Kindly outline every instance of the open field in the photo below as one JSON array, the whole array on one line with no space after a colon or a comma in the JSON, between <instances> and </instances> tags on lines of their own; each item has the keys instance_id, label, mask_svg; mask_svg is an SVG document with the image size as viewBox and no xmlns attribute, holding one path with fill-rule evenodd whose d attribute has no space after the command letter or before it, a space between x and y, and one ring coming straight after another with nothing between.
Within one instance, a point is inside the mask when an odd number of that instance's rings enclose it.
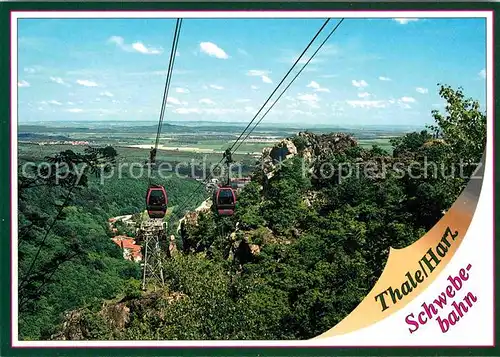
<instances>
[{"instance_id":1,"label":"open field","mask_svg":"<svg viewBox=\"0 0 500 357\"><path fill-rule=\"evenodd\" d=\"M117 149L121 161L132 162L145 162L149 156L149 150L154 144L156 132L156 126L152 124L121 123L121 125L110 123L51 123L44 125L19 125L18 130L19 147L18 153L21 160L28 149L31 157L35 156L41 159L48 155L68 149L76 150L81 149L88 145L97 146L111 145ZM165 162L187 162L204 160L208 163L218 162L221 158L224 150L232 144L238 138L244 127L239 125L220 123L191 123L187 125L164 124L157 154L157 160ZM392 149L389 140L408 132L409 128L375 127L343 128L339 127L292 128L268 125L254 131L238 148L234 154L233 158L240 161L253 162L260 154L264 148L272 146L281 139L306 130L316 133L344 132L351 135L358 140L359 145L366 148L376 144L390 153Z\"/></svg>"}]
</instances>

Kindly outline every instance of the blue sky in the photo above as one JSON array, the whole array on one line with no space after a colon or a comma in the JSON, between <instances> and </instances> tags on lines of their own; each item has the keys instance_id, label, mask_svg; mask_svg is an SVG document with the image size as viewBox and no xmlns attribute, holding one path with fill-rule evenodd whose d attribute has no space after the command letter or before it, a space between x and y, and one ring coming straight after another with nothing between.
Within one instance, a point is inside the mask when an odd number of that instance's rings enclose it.
<instances>
[{"instance_id":1,"label":"blue sky","mask_svg":"<svg viewBox=\"0 0 500 357\"><path fill-rule=\"evenodd\" d=\"M430 110L444 108L438 93L438 82L464 88L465 94L479 100L483 108L485 104L486 19L346 19L264 120L269 123L350 124L386 124L421 125L432 122ZM18 29L18 90L20 122L47 121L106 120L148 121L158 120L175 21L171 19L20 19ZM323 23L325 19L184 19L182 27L165 121L190 121L195 120L249 122ZM329 31L324 32L306 55L306 61ZM333 18L327 28L331 30L338 20Z\"/></svg>"}]
</instances>

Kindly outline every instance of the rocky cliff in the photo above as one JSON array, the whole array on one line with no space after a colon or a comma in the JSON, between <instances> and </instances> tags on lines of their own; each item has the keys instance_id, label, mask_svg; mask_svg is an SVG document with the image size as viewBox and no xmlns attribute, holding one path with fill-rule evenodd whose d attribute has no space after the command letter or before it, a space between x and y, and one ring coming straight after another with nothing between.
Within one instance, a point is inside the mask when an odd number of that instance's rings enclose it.
<instances>
[{"instance_id":1,"label":"rocky cliff","mask_svg":"<svg viewBox=\"0 0 500 357\"><path fill-rule=\"evenodd\" d=\"M123 299L117 302L107 302L103 304L100 310L96 311L86 308L71 311L66 314L62 325L59 332L51 336L51 340L66 340L70 341L85 340L91 340L98 336L101 340L103 336L107 335L109 339L115 339L120 338L120 334L128 328L132 315L139 316L143 319L155 318L161 320L165 318L163 310L165 306L186 297L182 294L168 291L166 289L155 292L146 293L140 297Z\"/></svg>"},{"instance_id":2,"label":"rocky cliff","mask_svg":"<svg viewBox=\"0 0 500 357\"><path fill-rule=\"evenodd\" d=\"M253 229L241 227L236 217L230 218L235 220L234 224L223 223L227 218L218 219L210 208L208 200L194 211L187 213L181 221L179 231L184 245L183 249L185 253L198 254L209 257L211 253L211 248L218 240L228 242L224 257L229 262L233 262L236 269L241 269L244 264L257 258L261 253L263 247L269 244L280 245L288 245L301 234L296 228L292 229L289 236L282 236L263 226ZM103 304L99 310L91 312L85 309L68 312L59 332L51 337L56 340L91 340L97 332L101 338L105 334L111 339L117 339L129 328L134 316L139 317L142 322L149 319L164 320L164 307L173 302L187 297L184 294L165 290L156 292L142 293L136 291L137 296ZM264 149L252 177L253 182L258 182L261 190L279 169L281 163L297 156L302 157L312 173L317 165L336 154L357 146L357 141L348 135L337 133L318 135L307 132L302 132L295 136L284 139L272 147ZM304 198L304 204L309 207L316 199L316 192L310 191ZM175 249L170 238L169 252ZM201 235L214 240L200 239Z\"/></svg>"},{"instance_id":3,"label":"rocky cliff","mask_svg":"<svg viewBox=\"0 0 500 357\"><path fill-rule=\"evenodd\" d=\"M269 179L273 176L278 166L284 161L298 155L304 158L306 163L312 167L315 163L319 162L331 156L336 153L341 152L353 147L357 146L356 140L350 136L342 133L333 133L320 135L308 132L301 132L293 137L284 139L272 147L263 149L262 155L258 162L257 169L260 169L266 176Z\"/></svg>"}]
</instances>

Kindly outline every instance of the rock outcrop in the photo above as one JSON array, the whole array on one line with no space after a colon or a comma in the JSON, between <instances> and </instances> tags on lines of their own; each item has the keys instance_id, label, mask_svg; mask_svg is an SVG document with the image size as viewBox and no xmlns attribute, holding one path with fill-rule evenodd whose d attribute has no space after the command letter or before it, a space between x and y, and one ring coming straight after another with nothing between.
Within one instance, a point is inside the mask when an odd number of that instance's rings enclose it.
<instances>
[{"instance_id":1,"label":"rock outcrop","mask_svg":"<svg viewBox=\"0 0 500 357\"><path fill-rule=\"evenodd\" d=\"M69 341L90 340L94 339L94 334L105 331L111 336L119 336L119 333L126 329L131 319L131 313L145 318L154 316L160 319L164 319L165 315L162 309L164 303L170 304L187 296L176 292L160 291L146 294L138 298L113 303L109 302L104 304L99 312L92 312L85 308L80 309L68 312L66 315L58 333L51 336L50 340L62 340Z\"/></svg>"},{"instance_id":2,"label":"rock outcrop","mask_svg":"<svg viewBox=\"0 0 500 357\"><path fill-rule=\"evenodd\" d=\"M357 146L357 141L347 134L339 133L322 134L320 135L308 132L300 132L294 137L284 139L271 148L267 148L263 149L262 155L258 163L259 170L269 179L274 176L277 168L283 161L298 155L304 158L305 162L311 166L316 162L321 161L330 156L336 153L341 152L353 147Z\"/></svg>"},{"instance_id":3,"label":"rock outcrop","mask_svg":"<svg viewBox=\"0 0 500 357\"><path fill-rule=\"evenodd\" d=\"M308 132L300 132L295 136L283 139L272 147L264 148L251 180L260 182L264 184L275 175L282 162L297 156L303 157L310 173L314 174L316 169L315 165L322 162L335 154L357 146L357 141L350 136L342 133L316 134ZM260 254L262 245L269 243L275 243L286 244L290 242L274 236L273 232L268 227L265 232L261 230L249 231L241 231L237 229L228 235L233 243L228 259L236 258L243 261ZM180 231L185 251L197 251L197 247L190 239L191 235L199 229L199 216L205 209L198 210L187 213L181 221ZM313 192L303 199L307 206L311 206L316 197L315 193ZM301 232L293 231L293 236L299 236Z\"/></svg>"}]
</instances>

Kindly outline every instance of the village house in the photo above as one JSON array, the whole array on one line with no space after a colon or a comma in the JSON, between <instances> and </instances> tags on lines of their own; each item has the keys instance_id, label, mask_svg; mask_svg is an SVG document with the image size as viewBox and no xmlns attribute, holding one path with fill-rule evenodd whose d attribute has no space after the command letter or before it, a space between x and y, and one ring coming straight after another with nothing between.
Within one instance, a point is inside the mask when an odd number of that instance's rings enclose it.
<instances>
[{"instance_id":1,"label":"village house","mask_svg":"<svg viewBox=\"0 0 500 357\"><path fill-rule=\"evenodd\" d=\"M126 236L117 236L112 238L113 242L119 246L123 251L123 255L124 259L136 262L142 261L141 246L136 244L134 239Z\"/></svg>"}]
</instances>

